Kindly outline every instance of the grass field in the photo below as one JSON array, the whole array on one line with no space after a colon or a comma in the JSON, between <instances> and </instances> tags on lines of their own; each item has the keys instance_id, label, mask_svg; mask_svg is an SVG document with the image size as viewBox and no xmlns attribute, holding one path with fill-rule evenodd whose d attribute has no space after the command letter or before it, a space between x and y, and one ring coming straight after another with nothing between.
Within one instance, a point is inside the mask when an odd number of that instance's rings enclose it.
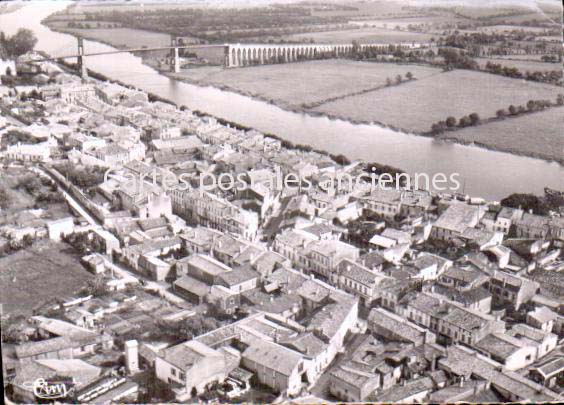
<instances>
[{"instance_id":1,"label":"grass field","mask_svg":"<svg viewBox=\"0 0 564 405\"><path fill-rule=\"evenodd\" d=\"M433 37L437 37L436 35L417 33L402 31L397 31L392 29L374 28L359 28L361 29L335 31L317 32L290 35L283 38L292 41L308 41L312 39L317 43L345 43L350 44L354 39L360 43L389 43L412 42L427 42Z\"/></svg>"},{"instance_id":2,"label":"grass field","mask_svg":"<svg viewBox=\"0 0 564 405\"><path fill-rule=\"evenodd\" d=\"M467 143L475 143L514 153L523 153L547 159L562 161L564 154L564 138L561 131L564 126L564 107L557 107L540 112L502 120L475 127L471 127L447 133L447 137Z\"/></svg>"},{"instance_id":3,"label":"grass field","mask_svg":"<svg viewBox=\"0 0 564 405\"><path fill-rule=\"evenodd\" d=\"M406 29L410 25L420 25L431 26L452 21L453 17L449 15L449 17L441 16L426 16L411 18L380 19L372 20L365 20L351 21L352 24L363 25L367 24L367 26L388 29L393 29L396 27L400 27L400 29ZM464 19L457 19L458 22Z\"/></svg>"},{"instance_id":4,"label":"grass field","mask_svg":"<svg viewBox=\"0 0 564 405\"><path fill-rule=\"evenodd\" d=\"M170 45L170 36L166 34L144 30L133 29L129 28L93 28L89 29L71 28L66 27L66 23L53 22L48 24L55 29L70 33L71 34L106 43L117 48L133 48L166 46Z\"/></svg>"},{"instance_id":5,"label":"grass field","mask_svg":"<svg viewBox=\"0 0 564 405\"><path fill-rule=\"evenodd\" d=\"M87 281L93 277L79 262L79 258L68 245L61 243L56 244L45 240L37 243L34 247L20 251L0 259L0 301L3 305L3 314L30 314L32 310L54 299L71 294L86 285Z\"/></svg>"},{"instance_id":6,"label":"grass field","mask_svg":"<svg viewBox=\"0 0 564 405\"><path fill-rule=\"evenodd\" d=\"M558 63L551 63L539 61L515 60L492 58L474 58L483 69L488 61L494 63L502 65L504 67L514 67L518 69L524 73L528 71L532 72L537 71L545 71L562 70L562 65Z\"/></svg>"},{"instance_id":7,"label":"grass field","mask_svg":"<svg viewBox=\"0 0 564 405\"><path fill-rule=\"evenodd\" d=\"M525 61L542 62L542 56L544 55L539 54L535 54L533 55L497 55L496 54L495 59L502 60L516 60Z\"/></svg>"},{"instance_id":8,"label":"grass field","mask_svg":"<svg viewBox=\"0 0 564 405\"><path fill-rule=\"evenodd\" d=\"M24 225L25 218L34 217L29 215L24 215L25 210L36 208L36 198L39 193L44 193L51 192L50 188L44 185L40 185L33 196L22 184L34 176L23 168L16 168L14 169L4 169L0 170L0 190L4 191L8 197L7 206L0 210L0 225L15 224ZM69 216L70 212L65 202L50 202L38 204L44 211L39 217L50 220Z\"/></svg>"},{"instance_id":9,"label":"grass field","mask_svg":"<svg viewBox=\"0 0 564 405\"><path fill-rule=\"evenodd\" d=\"M359 122L380 122L414 132L427 132L433 123L451 116L457 118L475 112L483 118L493 117L498 109L506 108L510 105L525 105L529 99L547 99L554 101L562 89L556 86L502 77L498 75L464 70L455 70L438 76L428 77L408 83L334 101L318 107L315 111Z\"/></svg>"},{"instance_id":10,"label":"grass field","mask_svg":"<svg viewBox=\"0 0 564 405\"><path fill-rule=\"evenodd\" d=\"M440 69L428 67L409 65L399 65L388 63L376 63L345 60L321 60L296 63L257 66L237 69L202 68L190 69L181 76L199 84L228 88L237 92L268 100L287 109L299 109L306 105L337 97L341 97L385 85L387 78L394 79L397 74L404 76L407 72L411 72L416 78L421 79L437 74L442 74Z\"/></svg>"}]
</instances>

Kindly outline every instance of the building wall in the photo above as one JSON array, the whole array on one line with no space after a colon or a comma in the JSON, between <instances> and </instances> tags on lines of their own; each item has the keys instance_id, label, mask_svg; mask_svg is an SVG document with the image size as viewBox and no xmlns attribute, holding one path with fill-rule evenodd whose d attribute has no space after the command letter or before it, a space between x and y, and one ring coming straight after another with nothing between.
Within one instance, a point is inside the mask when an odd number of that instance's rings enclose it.
<instances>
[{"instance_id":1,"label":"building wall","mask_svg":"<svg viewBox=\"0 0 564 405\"><path fill-rule=\"evenodd\" d=\"M259 382L271 388L275 391L281 393L285 392L289 395L295 395L299 393L301 386L301 376L298 370L299 366L295 368L289 376L287 376L265 366L252 361L243 357L242 362L243 366L255 372ZM299 363L303 366L303 362Z\"/></svg>"}]
</instances>

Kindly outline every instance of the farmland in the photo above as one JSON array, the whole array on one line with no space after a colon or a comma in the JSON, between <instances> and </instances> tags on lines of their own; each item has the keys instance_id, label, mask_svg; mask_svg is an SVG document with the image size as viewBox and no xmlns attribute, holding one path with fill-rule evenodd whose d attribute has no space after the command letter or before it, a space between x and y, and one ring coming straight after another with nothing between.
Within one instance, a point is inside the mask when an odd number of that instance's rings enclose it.
<instances>
[{"instance_id":1,"label":"farmland","mask_svg":"<svg viewBox=\"0 0 564 405\"><path fill-rule=\"evenodd\" d=\"M312 40L316 43L350 43L354 40L360 43L389 43L412 42L428 42L434 35L389 29L379 28L360 28L353 30L340 30L289 35L284 38L289 41L308 42Z\"/></svg>"},{"instance_id":2,"label":"farmland","mask_svg":"<svg viewBox=\"0 0 564 405\"><path fill-rule=\"evenodd\" d=\"M562 68L561 64L557 63L552 63L539 61L519 60L504 59L494 58L476 58L476 60L480 66L480 68L484 68L488 61L489 62L499 64L503 67L514 67L523 73L527 71L546 71L561 70Z\"/></svg>"},{"instance_id":3,"label":"farmland","mask_svg":"<svg viewBox=\"0 0 564 405\"><path fill-rule=\"evenodd\" d=\"M99 41L118 48L133 48L165 46L170 45L170 36L166 34L144 30L125 28L67 28L66 23L54 22L49 24L51 28L93 40ZM95 26L97 24L91 23Z\"/></svg>"},{"instance_id":4,"label":"farmland","mask_svg":"<svg viewBox=\"0 0 564 405\"><path fill-rule=\"evenodd\" d=\"M83 287L92 276L79 262L79 257L73 253L68 245L61 243L56 244L48 241L42 241L29 248L15 253L0 259L0 301L3 305L4 313L28 315L35 308L51 301L56 298L69 295Z\"/></svg>"},{"instance_id":5,"label":"farmland","mask_svg":"<svg viewBox=\"0 0 564 405\"><path fill-rule=\"evenodd\" d=\"M301 109L313 103L319 103L329 99L350 95L376 88L385 86L387 77L393 79L399 74L403 76L409 71L418 79L427 78L433 75L442 74L440 69L429 67L410 65L398 65L390 63L375 63L345 60L320 60L289 64L266 65L236 69L203 68L193 69L175 76L202 85L211 85L270 101L284 108L291 109Z\"/></svg>"},{"instance_id":6,"label":"farmland","mask_svg":"<svg viewBox=\"0 0 564 405\"><path fill-rule=\"evenodd\" d=\"M553 101L562 90L556 86L512 79L485 73L463 70L455 70L436 77L428 77L411 82L327 103L314 109L318 112L358 122L379 122L409 131L419 133L428 131L433 123L451 116L457 118L475 112L482 118L493 117L498 109L506 108L510 105L525 105L529 99L547 99Z\"/></svg>"},{"instance_id":7,"label":"farmland","mask_svg":"<svg viewBox=\"0 0 564 405\"><path fill-rule=\"evenodd\" d=\"M558 107L529 115L525 115L513 118L509 118L479 126L466 128L448 133L449 138L466 143L474 143L497 149L514 153L533 155L541 158L562 161L562 154L564 147L564 141L562 134L564 107Z\"/></svg>"}]
</instances>

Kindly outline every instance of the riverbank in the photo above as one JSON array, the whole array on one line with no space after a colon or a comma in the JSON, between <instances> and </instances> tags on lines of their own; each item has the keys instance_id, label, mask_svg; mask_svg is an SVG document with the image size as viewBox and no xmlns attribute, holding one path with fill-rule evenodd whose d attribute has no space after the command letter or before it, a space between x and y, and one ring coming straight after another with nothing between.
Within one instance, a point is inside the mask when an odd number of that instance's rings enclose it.
<instances>
[{"instance_id":1,"label":"riverbank","mask_svg":"<svg viewBox=\"0 0 564 405\"><path fill-rule=\"evenodd\" d=\"M496 116L495 112L510 105L525 105L528 99L554 99L560 88L554 86L522 81L479 72L459 71L443 73L441 69L422 65L364 62L340 59L311 61L289 64L255 66L236 69L225 69L214 66L190 68L178 73L163 71L156 57L141 56L144 63L169 78L201 87L209 86L264 102L294 113L345 121L359 125L375 125L394 131L437 139L443 142L454 143L564 164L558 145L560 140L559 125L542 129L550 135L541 142L531 142L524 132L529 128L539 129L534 117L519 120L520 128L525 128L513 140L509 137L515 133L511 125L499 126L508 128L509 133L493 133L488 130L489 122L479 126L474 131L466 129L451 131L436 137L429 132L433 123L451 116L458 118L476 111L485 122ZM94 35L98 30L81 30L81 36L124 50L123 41L114 35ZM149 41L149 36L162 34L142 31L135 41L135 47ZM58 31L76 36L72 29L52 26ZM404 80L408 71L416 80ZM399 74L403 79L399 85L395 81ZM488 137L480 136L482 130L488 133ZM495 101L487 95L496 93ZM111 28L110 33L120 28Z\"/></svg>"},{"instance_id":2,"label":"riverbank","mask_svg":"<svg viewBox=\"0 0 564 405\"><path fill-rule=\"evenodd\" d=\"M333 120L341 120L360 125L376 125L396 131L436 139L442 142L448 142L539 159L564 165L564 159L561 153L561 126L557 119L551 119L548 123L535 113L517 117L509 117L503 120L492 122L488 122L479 126L450 131L438 136L434 136L428 131L414 131L408 127L404 127L373 119L355 118L355 114L348 114L344 112L333 112L329 109L322 108L325 103L321 102L319 107L310 108L306 103L298 105L280 97L270 97L259 91L243 90L240 85L241 81L233 81L239 86L211 81L200 75L196 74L198 69L193 69L188 72L175 73L164 71L159 72L172 79L203 87L211 86L226 91L235 93L271 104L287 111L314 117L326 117ZM351 109L359 109L359 104L349 99L368 97L375 98L378 92L394 90L396 86L379 86L374 89L361 90L358 94L346 95L338 98L350 105ZM555 107L550 107L544 115L554 113L562 111ZM542 140L531 138L531 134L539 133L542 129ZM408 86L407 82L396 87ZM331 100L329 104L335 102ZM489 128L498 130L494 131Z\"/></svg>"}]
</instances>

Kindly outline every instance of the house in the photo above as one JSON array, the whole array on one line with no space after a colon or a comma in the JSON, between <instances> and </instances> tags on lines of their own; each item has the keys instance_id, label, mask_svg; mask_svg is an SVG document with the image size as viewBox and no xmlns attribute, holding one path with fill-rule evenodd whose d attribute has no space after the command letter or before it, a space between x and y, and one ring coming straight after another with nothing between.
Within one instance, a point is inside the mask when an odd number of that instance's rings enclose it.
<instances>
[{"instance_id":1,"label":"house","mask_svg":"<svg viewBox=\"0 0 564 405\"><path fill-rule=\"evenodd\" d=\"M533 328L525 324L514 324L511 329L507 331L507 334L522 341L525 344L534 346L536 348L535 359L540 359L556 348L557 344L558 338L555 334L543 331L539 329Z\"/></svg>"},{"instance_id":2,"label":"house","mask_svg":"<svg viewBox=\"0 0 564 405\"><path fill-rule=\"evenodd\" d=\"M417 294L414 298L404 297L406 301L405 307L398 310L398 312L417 324L429 329L442 339L448 342L459 342L470 346L483 338L490 333L501 333L505 331L505 323L496 319L491 316L478 311L463 307L453 302L445 300L439 296L425 292Z\"/></svg>"},{"instance_id":3,"label":"house","mask_svg":"<svg viewBox=\"0 0 564 405\"><path fill-rule=\"evenodd\" d=\"M529 345L522 341L508 334L502 333L494 333L488 335L473 345L474 349L502 364L509 370L515 371L523 368L533 363L536 359L536 349L533 345Z\"/></svg>"},{"instance_id":4,"label":"house","mask_svg":"<svg viewBox=\"0 0 564 405\"><path fill-rule=\"evenodd\" d=\"M172 276L172 265L155 256L149 255L142 255L138 262L138 269L148 275L152 279L158 281L164 281Z\"/></svg>"},{"instance_id":5,"label":"house","mask_svg":"<svg viewBox=\"0 0 564 405\"><path fill-rule=\"evenodd\" d=\"M46 162L50 161L51 149L51 142L43 142L35 144L23 144L19 142L13 145L8 145L4 155L6 158L25 162Z\"/></svg>"},{"instance_id":6,"label":"house","mask_svg":"<svg viewBox=\"0 0 564 405\"><path fill-rule=\"evenodd\" d=\"M564 385L564 356L559 356L545 362L531 369L529 373L531 379L547 387L551 388Z\"/></svg>"},{"instance_id":7,"label":"house","mask_svg":"<svg viewBox=\"0 0 564 405\"><path fill-rule=\"evenodd\" d=\"M364 367L369 370L363 370L362 364L357 364L356 367L351 367L348 363L331 370L329 374L329 391L337 399L347 402L365 402L368 397L380 386L380 376L372 372L369 367Z\"/></svg>"},{"instance_id":8,"label":"house","mask_svg":"<svg viewBox=\"0 0 564 405\"><path fill-rule=\"evenodd\" d=\"M452 202L449 206L434 223L431 232L431 237L435 239L446 240L450 240L456 237L461 236L466 229L475 227L478 223L480 219L485 213L480 206L471 205L460 202Z\"/></svg>"},{"instance_id":9,"label":"house","mask_svg":"<svg viewBox=\"0 0 564 405\"><path fill-rule=\"evenodd\" d=\"M401 210L401 191L397 190L386 190L377 188L370 195L360 199L363 205L363 211L369 214L373 214L384 217L392 218L395 216L400 214Z\"/></svg>"},{"instance_id":10,"label":"house","mask_svg":"<svg viewBox=\"0 0 564 405\"><path fill-rule=\"evenodd\" d=\"M252 269L245 267L241 267L230 271L221 273L217 276L217 280L216 284L221 285L233 292L239 294L257 287L258 279L259 275Z\"/></svg>"},{"instance_id":11,"label":"house","mask_svg":"<svg viewBox=\"0 0 564 405\"><path fill-rule=\"evenodd\" d=\"M508 235L514 224L518 220L522 217L524 212L523 210L509 207L502 207L500 211L498 212L494 222L491 230L504 233L506 235Z\"/></svg>"},{"instance_id":12,"label":"house","mask_svg":"<svg viewBox=\"0 0 564 405\"><path fill-rule=\"evenodd\" d=\"M297 267L307 267L307 257L303 254L305 249L308 245L317 240L313 235L300 233L295 230L287 229L277 234L274 243L274 250L283 256L288 258Z\"/></svg>"},{"instance_id":13,"label":"house","mask_svg":"<svg viewBox=\"0 0 564 405\"><path fill-rule=\"evenodd\" d=\"M271 388L276 392L285 394L290 396L294 396L298 394L302 387L302 380L301 376L305 371L304 358L300 353L269 341L259 340L255 340L242 354L241 363L245 367L255 373L259 382Z\"/></svg>"},{"instance_id":14,"label":"house","mask_svg":"<svg viewBox=\"0 0 564 405\"><path fill-rule=\"evenodd\" d=\"M57 242L61 240L62 237L70 235L74 232L74 217L67 217L55 220L46 222L49 238L52 240Z\"/></svg>"},{"instance_id":15,"label":"house","mask_svg":"<svg viewBox=\"0 0 564 405\"><path fill-rule=\"evenodd\" d=\"M473 289L482 285L488 281L488 277L478 270L471 267L465 267L453 266L444 271L438 279L438 283L444 286L453 288L460 291Z\"/></svg>"},{"instance_id":16,"label":"house","mask_svg":"<svg viewBox=\"0 0 564 405\"><path fill-rule=\"evenodd\" d=\"M204 391L206 385L212 382L222 382L227 376L231 370L228 369L225 355L196 340L192 340L161 350L158 354L155 360L155 372L156 378L167 384L175 394L177 401L185 401L192 397L196 394Z\"/></svg>"},{"instance_id":17,"label":"house","mask_svg":"<svg viewBox=\"0 0 564 405\"><path fill-rule=\"evenodd\" d=\"M411 265L416 271L416 278L422 279L424 281L435 280L448 269L453 265L452 261L430 253L425 252L418 255Z\"/></svg>"},{"instance_id":18,"label":"house","mask_svg":"<svg viewBox=\"0 0 564 405\"><path fill-rule=\"evenodd\" d=\"M195 304L202 304L205 300L210 291L210 286L207 284L195 278L188 275L185 275L173 282L173 290L177 293L185 298L189 301Z\"/></svg>"},{"instance_id":19,"label":"house","mask_svg":"<svg viewBox=\"0 0 564 405\"><path fill-rule=\"evenodd\" d=\"M219 276L225 273L233 272L231 268L220 262L210 256L202 254L194 254L194 255L186 257L177 261L176 264L176 268L177 276L184 275L189 275L209 285L219 284Z\"/></svg>"},{"instance_id":20,"label":"house","mask_svg":"<svg viewBox=\"0 0 564 405\"><path fill-rule=\"evenodd\" d=\"M549 218L544 216L537 215L528 213L524 213L523 216L515 221L515 232L517 237L522 238L545 239L549 234L550 227L549 226Z\"/></svg>"},{"instance_id":21,"label":"house","mask_svg":"<svg viewBox=\"0 0 564 405\"><path fill-rule=\"evenodd\" d=\"M517 401L548 402L558 400L559 396L555 393L519 374L508 370L503 370L500 364L468 348L457 345L447 347L447 352L445 356L438 360L438 365L440 369L444 370L455 378L464 381L468 380L471 376L488 382L502 398L503 400L513 402Z\"/></svg>"},{"instance_id":22,"label":"house","mask_svg":"<svg viewBox=\"0 0 564 405\"><path fill-rule=\"evenodd\" d=\"M391 403L406 404L423 402L434 389L434 383L430 377L423 377L408 382L404 385L391 388L375 395L373 400L383 403Z\"/></svg>"},{"instance_id":23,"label":"house","mask_svg":"<svg viewBox=\"0 0 564 405\"><path fill-rule=\"evenodd\" d=\"M559 315L545 306L540 306L531 311L527 312L526 323L529 325L542 330L546 332L552 332L555 322Z\"/></svg>"},{"instance_id":24,"label":"house","mask_svg":"<svg viewBox=\"0 0 564 405\"><path fill-rule=\"evenodd\" d=\"M102 228L93 228L92 231L92 238L99 243L106 254L110 254L114 251L118 251L120 247L120 243L118 239L110 232Z\"/></svg>"},{"instance_id":25,"label":"house","mask_svg":"<svg viewBox=\"0 0 564 405\"><path fill-rule=\"evenodd\" d=\"M357 262L348 259L343 259L338 265L337 270L331 277L331 283L341 289L359 297L360 299L360 304L370 308L373 301L380 298L380 287L385 284L391 284L393 279L386 275L370 269Z\"/></svg>"},{"instance_id":26,"label":"house","mask_svg":"<svg viewBox=\"0 0 564 405\"><path fill-rule=\"evenodd\" d=\"M337 269L338 264L343 260L347 258L356 261L359 256L359 252L358 248L343 242L335 240L320 240L313 242L307 246L307 256L309 260L308 269L324 277L328 280L331 279L332 275Z\"/></svg>"},{"instance_id":27,"label":"house","mask_svg":"<svg viewBox=\"0 0 564 405\"><path fill-rule=\"evenodd\" d=\"M280 343L287 347L300 353L305 356L307 360L306 367L306 378L309 383L315 382L329 365L333 359L328 350L328 344L311 332L300 332L297 336L288 338L280 341Z\"/></svg>"},{"instance_id":28,"label":"house","mask_svg":"<svg viewBox=\"0 0 564 405\"><path fill-rule=\"evenodd\" d=\"M188 253L202 253L209 254L211 251L215 240L224 234L216 230L203 227L197 227L195 228L191 228L179 235L182 241L183 247Z\"/></svg>"},{"instance_id":29,"label":"house","mask_svg":"<svg viewBox=\"0 0 564 405\"><path fill-rule=\"evenodd\" d=\"M225 314L229 315L234 314L237 309L240 305L240 294L236 293L225 287L221 285L213 285L210 290L209 294L207 294L207 302L214 306L217 311L221 314Z\"/></svg>"},{"instance_id":30,"label":"house","mask_svg":"<svg viewBox=\"0 0 564 405\"><path fill-rule=\"evenodd\" d=\"M479 251L483 251L495 246L497 246L501 244L503 240L504 234L501 232L488 231L484 229L479 229L468 227L462 233L459 237L462 240L466 242L468 246L475 247Z\"/></svg>"},{"instance_id":31,"label":"house","mask_svg":"<svg viewBox=\"0 0 564 405\"><path fill-rule=\"evenodd\" d=\"M258 230L259 222L258 213L241 208L222 198L201 190L190 190L186 191L178 190L173 190L171 194L172 200L172 207L173 213L192 223L216 229L222 232L238 234L249 240L254 239Z\"/></svg>"},{"instance_id":32,"label":"house","mask_svg":"<svg viewBox=\"0 0 564 405\"><path fill-rule=\"evenodd\" d=\"M56 380L62 376L72 379L74 387L83 387L92 384L100 378L102 369L79 359L60 359L46 358L44 359L38 359L28 363L21 363L16 366L16 374L11 383L14 398L23 403L38 403L39 399L35 394L33 382L39 379L47 380L51 378ZM67 389L71 389L70 385Z\"/></svg>"},{"instance_id":33,"label":"house","mask_svg":"<svg viewBox=\"0 0 564 405\"><path fill-rule=\"evenodd\" d=\"M177 250L181 248L181 242L180 238L168 238L160 240L149 240L139 244L127 246L122 249L122 257L126 263L132 266L136 270L140 270L140 258L143 256L151 256L155 257L168 254L172 251Z\"/></svg>"},{"instance_id":34,"label":"house","mask_svg":"<svg viewBox=\"0 0 564 405\"><path fill-rule=\"evenodd\" d=\"M417 346L427 343L435 343L435 335L431 332L411 322L406 319L386 310L382 308L373 308L370 312L367 322L368 329L374 334L390 340L402 342L411 343Z\"/></svg>"},{"instance_id":35,"label":"house","mask_svg":"<svg viewBox=\"0 0 564 405\"><path fill-rule=\"evenodd\" d=\"M194 136L183 136L170 139L160 138L162 139L154 139L151 143L154 149L160 151L170 149L176 152L181 151L187 153L193 153L202 148L203 144L198 137Z\"/></svg>"},{"instance_id":36,"label":"house","mask_svg":"<svg viewBox=\"0 0 564 405\"><path fill-rule=\"evenodd\" d=\"M518 310L521 306L523 304L531 300L539 289L540 285L539 283L520 276L513 275L502 271L494 271L494 272L489 281L485 285L493 295L494 302L509 304Z\"/></svg>"},{"instance_id":37,"label":"house","mask_svg":"<svg viewBox=\"0 0 564 405\"><path fill-rule=\"evenodd\" d=\"M431 292L436 295L439 295L449 300L457 303L465 307L482 312L487 314L491 312L492 294L485 288L480 286L474 288L461 290L451 287L447 287L440 284L436 284L431 287Z\"/></svg>"}]
</instances>

